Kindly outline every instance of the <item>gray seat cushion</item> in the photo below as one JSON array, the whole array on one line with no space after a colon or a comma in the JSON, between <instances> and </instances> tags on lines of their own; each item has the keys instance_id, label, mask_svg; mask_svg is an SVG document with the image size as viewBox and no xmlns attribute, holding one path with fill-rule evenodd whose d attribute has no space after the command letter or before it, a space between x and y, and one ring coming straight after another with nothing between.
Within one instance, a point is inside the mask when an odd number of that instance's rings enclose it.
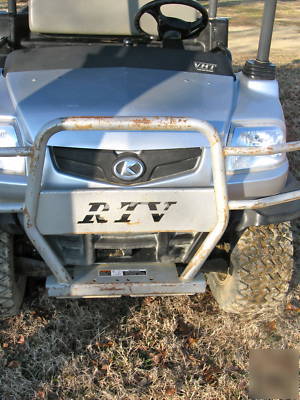
<instances>
[{"instance_id":1,"label":"gray seat cushion","mask_svg":"<svg viewBox=\"0 0 300 400\"><path fill-rule=\"evenodd\" d=\"M148 2L148 0L29 0L29 14L30 28L32 32L58 34L106 35L131 35L137 33L134 24L134 17L139 8ZM196 11L190 7L179 5L167 5L163 10L166 15L170 15L181 18L188 21L193 21L196 17ZM142 22L144 30L154 35L157 34L156 23L150 15L144 15Z\"/></svg>"}]
</instances>

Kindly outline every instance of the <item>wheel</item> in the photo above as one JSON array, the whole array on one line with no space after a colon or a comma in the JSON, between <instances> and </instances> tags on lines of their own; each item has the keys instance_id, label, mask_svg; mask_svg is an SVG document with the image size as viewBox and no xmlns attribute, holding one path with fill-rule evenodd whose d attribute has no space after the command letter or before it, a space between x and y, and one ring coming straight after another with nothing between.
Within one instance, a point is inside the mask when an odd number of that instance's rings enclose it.
<instances>
[{"instance_id":1,"label":"wheel","mask_svg":"<svg viewBox=\"0 0 300 400\"><path fill-rule=\"evenodd\" d=\"M14 268L13 243L13 236L7 232L0 231L0 319L12 316L18 313L23 300L26 284L26 277L22 275L17 274Z\"/></svg>"},{"instance_id":2,"label":"wheel","mask_svg":"<svg viewBox=\"0 0 300 400\"><path fill-rule=\"evenodd\" d=\"M253 313L271 311L275 312L277 307L281 304L287 294L294 270L293 249L292 231L289 221L275 225L252 227L247 228L242 234L231 252L230 261L230 267L227 273L223 273L211 272L207 274L207 280L213 295L217 301L221 309L227 312L238 313Z\"/></svg>"}]
</instances>

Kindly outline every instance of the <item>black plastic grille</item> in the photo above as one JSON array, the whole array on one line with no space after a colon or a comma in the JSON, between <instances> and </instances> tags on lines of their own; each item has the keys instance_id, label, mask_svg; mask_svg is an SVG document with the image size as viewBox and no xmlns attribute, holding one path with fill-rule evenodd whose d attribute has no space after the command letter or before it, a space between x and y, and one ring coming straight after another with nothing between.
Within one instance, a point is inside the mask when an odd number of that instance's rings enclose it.
<instances>
[{"instance_id":1,"label":"black plastic grille","mask_svg":"<svg viewBox=\"0 0 300 400\"><path fill-rule=\"evenodd\" d=\"M110 150L102 150L86 149L63 147L51 147L51 153L54 164L58 171L67 174L91 180L127 185L151 181L157 179L190 172L195 168L201 156L202 150L199 148L177 149L155 150L147 150L138 152L137 154L128 152L118 152ZM145 171L143 175L134 181L126 182L117 178L113 173L113 166L116 160L129 156L140 159L145 164Z\"/></svg>"}]
</instances>

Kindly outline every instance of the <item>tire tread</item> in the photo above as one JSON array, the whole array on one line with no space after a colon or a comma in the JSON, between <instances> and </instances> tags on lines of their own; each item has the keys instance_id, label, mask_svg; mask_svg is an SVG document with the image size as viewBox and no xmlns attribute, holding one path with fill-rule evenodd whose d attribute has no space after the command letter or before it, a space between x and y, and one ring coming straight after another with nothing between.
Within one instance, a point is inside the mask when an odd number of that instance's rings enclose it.
<instances>
[{"instance_id":1,"label":"tire tread","mask_svg":"<svg viewBox=\"0 0 300 400\"><path fill-rule=\"evenodd\" d=\"M260 312L275 311L282 303L288 291L294 270L293 249L293 240L291 227L289 221L275 225L252 227L247 228L242 234L234 248L231 254L231 261L233 268L233 272L228 281L226 289L226 280L223 286L217 282L216 274L212 273L208 274L208 282L211 288L213 294L222 309L227 312L238 313L256 313Z\"/></svg>"},{"instance_id":2,"label":"tire tread","mask_svg":"<svg viewBox=\"0 0 300 400\"><path fill-rule=\"evenodd\" d=\"M0 319L15 315L19 310L23 297L25 286L25 279L21 279L23 280L19 288L17 284L16 285L15 278L13 262L13 253L12 236L8 233L0 231Z\"/></svg>"}]
</instances>

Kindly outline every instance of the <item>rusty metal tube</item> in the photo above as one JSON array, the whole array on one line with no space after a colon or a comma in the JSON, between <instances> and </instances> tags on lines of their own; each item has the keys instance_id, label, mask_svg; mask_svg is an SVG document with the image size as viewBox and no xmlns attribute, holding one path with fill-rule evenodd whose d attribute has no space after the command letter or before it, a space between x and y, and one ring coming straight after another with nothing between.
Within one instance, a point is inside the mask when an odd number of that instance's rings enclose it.
<instances>
[{"instance_id":1,"label":"rusty metal tube","mask_svg":"<svg viewBox=\"0 0 300 400\"><path fill-rule=\"evenodd\" d=\"M263 198L251 200L233 200L229 201L229 209L232 210L259 209L281 204L286 203L300 199L300 190L291 192L280 194Z\"/></svg>"},{"instance_id":2,"label":"rusty metal tube","mask_svg":"<svg viewBox=\"0 0 300 400\"><path fill-rule=\"evenodd\" d=\"M251 146L237 147L224 147L224 156L251 156L268 155L272 155L276 154L281 153L291 152L300 150L300 141L287 142L288 143L271 146L263 147L257 146L249 147Z\"/></svg>"},{"instance_id":3,"label":"rusty metal tube","mask_svg":"<svg viewBox=\"0 0 300 400\"><path fill-rule=\"evenodd\" d=\"M115 131L149 131L153 130L168 131L185 131L194 130L206 136L211 146L212 162L218 221L215 227L208 235L206 239L182 274L180 280L187 281L193 279L219 240L227 227L229 215L225 168L222 144L218 133L214 127L205 121L187 118L157 117L75 117L73 118L61 118L48 123L37 136L35 140L29 169L28 184L26 192L24 213L25 229L29 237L59 282L65 284L70 283L71 279L61 262L36 227L36 221L42 177L45 158L46 146L51 136L60 131L98 130Z\"/></svg>"},{"instance_id":4,"label":"rusty metal tube","mask_svg":"<svg viewBox=\"0 0 300 400\"><path fill-rule=\"evenodd\" d=\"M33 151L32 147L4 147L0 148L0 157L13 157L20 156L24 157L31 156L31 155Z\"/></svg>"}]
</instances>

